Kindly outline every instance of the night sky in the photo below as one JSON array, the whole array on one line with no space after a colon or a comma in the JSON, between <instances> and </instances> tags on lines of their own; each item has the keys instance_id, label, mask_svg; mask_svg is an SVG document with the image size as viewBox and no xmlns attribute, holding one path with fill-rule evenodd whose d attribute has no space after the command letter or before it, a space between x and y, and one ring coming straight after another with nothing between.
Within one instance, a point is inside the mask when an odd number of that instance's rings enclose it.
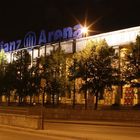
<instances>
[{"instance_id":1,"label":"night sky","mask_svg":"<svg viewBox=\"0 0 140 140\"><path fill-rule=\"evenodd\" d=\"M29 31L35 31L37 34L42 29L49 31L70 26L72 27L80 22L83 25L86 18L88 24L95 23L90 27L95 31L90 34L95 34L105 32L136 26L140 26L140 0L0 0L0 41L10 41L23 38L25 34Z\"/></svg>"}]
</instances>

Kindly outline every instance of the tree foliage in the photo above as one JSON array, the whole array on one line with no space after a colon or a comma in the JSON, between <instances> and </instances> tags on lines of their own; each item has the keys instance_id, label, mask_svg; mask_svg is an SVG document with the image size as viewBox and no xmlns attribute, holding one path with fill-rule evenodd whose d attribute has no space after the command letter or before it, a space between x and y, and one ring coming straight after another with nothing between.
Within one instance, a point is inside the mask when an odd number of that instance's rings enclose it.
<instances>
[{"instance_id":1,"label":"tree foliage","mask_svg":"<svg viewBox=\"0 0 140 140\"><path fill-rule=\"evenodd\" d=\"M1 50L0 53L0 66L2 64L6 64L7 62L6 54L5 54L4 50Z\"/></svg>"},{"instance_id":2,"label":"tree foliage","mask_svg":"<svg viewBox=\"0 0 140 140\"><path fill-rule=\"evenodd\" d=\"M75 67L75 71L72 75L76 77L77 78L81 77L84 82L83 83L81 89L85 91L87 90L96 96L95 110L96 109L97 109L99 95L101 97L105 88L110 88L110 90L113 83L114 83L115 77L115 69L113 69L112 64L112 60L115 55L114 49L111 47L109 47L105 41L106 40L102 40L102 41L90 43L90 46L86 46L88 47L84 50L75 55L76 63L75 66L71 66L71 73L73 68L74 67ZM76 55L77 56L79 57L76 58Z\"/></svg>"},{"instance_id":3,"label":"tree foliage","mask_svg":"<svg viewBox=\"0 0 140 140\"><path fill-rule=\"evenodd\" d=\"M55 95L57 98L57 104L59 101L59 97L63 95L64 95L65 91L66 83L66 58L65 53L61 48L61 46L59 46L59 47L55 49L50 52L50 55L47 56L42 59L41 60L41 65L42 65L44 70L43 75L43 76L46 80L46 91L52 96L53 104L55 103Z\"/></svg>"},{"instance_id":4,"label":"tree foliage","mask_svg":"<svg viewBox=\"0 0 140 140\"><path fill-rule=\"evenodd\" d=\"M140 81L139 83L140 75L140 36L137 36L136 43L131 44L131 48L130 52L127 56L127 66L126 64L127 71L125 72L126 76L126 79L128 82L129 83L133 86L140 87Z\"/></svg>"},{"instance_id":5,"label":"tree foliage","mask_svg":"<svg viewBox=\"0 0 140 140\"><path fill-rule=\"evenodd\" d=\"M15 58L16 58L13 63L14 64L16 68L15 71L16 75L15 88L17 92L17 93L19 96L19 103L23 101L24 97L28 95L29 92L28 92L30 84L29 82L30 80L29 81L30 77L29 69L30 61L31 61L30 56L27 50L23 50L23 51L16 52L15 54Z\"/></svg>"}]
</instances>

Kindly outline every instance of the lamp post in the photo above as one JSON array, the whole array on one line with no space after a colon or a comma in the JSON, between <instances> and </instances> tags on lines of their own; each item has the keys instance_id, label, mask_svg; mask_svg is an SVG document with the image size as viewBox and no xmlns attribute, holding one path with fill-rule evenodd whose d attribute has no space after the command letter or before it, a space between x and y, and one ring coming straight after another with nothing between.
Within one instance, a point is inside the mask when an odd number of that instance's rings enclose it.
<instances>
[{"instance_id":1,"label":"lamp post","mask_svg":"<svg viewBox=\"0 0 140 140\"><path fill-rule=\"evenodd\" d=\"M46 79L42 78L41 81L41 86L43 90L42 97L41 109L41 113L40 120L41 118L40 123L40 129L43 130L44 128L44 109L43 111L44 105L44 99L45 91L46 83Z\"/></svg>"}]
</instances>

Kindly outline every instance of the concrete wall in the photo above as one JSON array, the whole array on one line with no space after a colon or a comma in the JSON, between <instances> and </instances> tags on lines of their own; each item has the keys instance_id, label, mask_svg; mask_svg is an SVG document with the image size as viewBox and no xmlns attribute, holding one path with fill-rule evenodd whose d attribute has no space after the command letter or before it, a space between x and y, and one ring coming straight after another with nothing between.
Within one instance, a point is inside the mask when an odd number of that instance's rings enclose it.
<instances>
[{"instance_id":1,"label":"concrete wall","mask_svg":"<svg viewBox=\"0 0 140 140\"><path fill-rule=\"evenodd\" d=\"M80 110L74 109L76 110L68 109L50 109L48 108L44 110L44 116L45 120L77 120L82 121L80 120L91 121L110 121L123 122L127 121L132 122L140 122L140 110ZM22 127L36 129L40 129L41 127L41 123L40 114L32 114L31 110L29 116L25 115L12 114L0 113L0 124L7 125ZM45 126L47 125L45 122ZM32 111L34 112L33 108ZM36 112L38 112L37 110Z\"/></svg>"},{"instance_id":2,"label":"concrete wall","mask_svg":"<svg viewBox=\"0 0 140 140\"><path fill-rule=\"evenodd\" d=\"M39 116L30 116L22 115L14 114L10 114L0 113L0 124L14 126L23 127L27 128L38 129L40 126L40 121Z\"/></svg>"},{"instance_id":3,"label":"concrete wall","mask_svg":"<svg viewBox=\"0 0 140 140\"><path fill-rule=\"evenodd\" d=\"M89 121L93 120L94 122L94 120L105 121L125 121L140 122L140 110L73 110L57 109L46 109L46 113L44 114L46 114L45 118L48 119L56 119L73 120L85 120Z\"/></svg>"}]
</instances>

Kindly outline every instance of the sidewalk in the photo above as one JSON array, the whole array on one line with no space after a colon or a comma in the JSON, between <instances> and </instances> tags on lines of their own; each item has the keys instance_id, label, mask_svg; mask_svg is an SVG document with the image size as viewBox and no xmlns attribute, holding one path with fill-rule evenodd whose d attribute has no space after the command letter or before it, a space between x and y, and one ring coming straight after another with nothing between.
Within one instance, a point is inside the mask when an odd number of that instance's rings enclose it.
<instances>
[{"instance_id":1,"label":"sidewalk","mask_svg":"<svg viewBox=\"0 0 140 140\"><path fill-rule=\"evenodd\" d=\"M0 129L4 129L12 131L17 131L22 132L26 133L25 132L34 134L43 135L47 137L47 136L49 137L53 136L59 138L57 139L61 138L65 138L63 139L67 138L68 140L68 138L73 139L82 139L84 136L84 134L79 133L78 135L77 132L72 132L65 130L61 131L63 130L48 130L50 129L44 130L37 130L26 128L19 127L13 126L4 125L0 125ZM101 121L103 122L95 121L75 121L59 120L49 120L45 121L46 125L48 123L58 123L71 124L92 125L108 126L112 126L127 127L139 127L140 129L140 121L139 123L117 122L105 122Z\"/></svg>"},{"instance_id":2,"label":"sidewalk","mask_svg":"<svg viewBox=\"0 0 140 140\"><path fill-rule=\"evenodd\" d=\"M56 140L66 140L64 139L71 140L83 140L84 136L84 134L81 135L81 133L73 132L66 131L54 130L37 130L26 128L19 127L13 126L4 125L0 125L0 131L1 129L3 130L10 131L14 132L12 131L19 133L17 132L21 133L28 134L26 133L30 134L42 136L44 136L49 139L49 138L53 139L52 138Z\"/></svg>"},{"instance_id":3,"label":"sidewalk","mask_svg":"<svg viewBox=\"0 0 140 140\"><path fill-rule=\"evenodd\" d=\"M111 121L113 122L105 121L81 121L77 120L79 121L69 120L48 120L44 122L48 123L46 122L51 123L61 123L70 124L74 124L89 125L95 125L110 126L114 126L129 127L140 127L140 122L116 122L118 121L115 122Z\"/></svg>"}]
</instances>

